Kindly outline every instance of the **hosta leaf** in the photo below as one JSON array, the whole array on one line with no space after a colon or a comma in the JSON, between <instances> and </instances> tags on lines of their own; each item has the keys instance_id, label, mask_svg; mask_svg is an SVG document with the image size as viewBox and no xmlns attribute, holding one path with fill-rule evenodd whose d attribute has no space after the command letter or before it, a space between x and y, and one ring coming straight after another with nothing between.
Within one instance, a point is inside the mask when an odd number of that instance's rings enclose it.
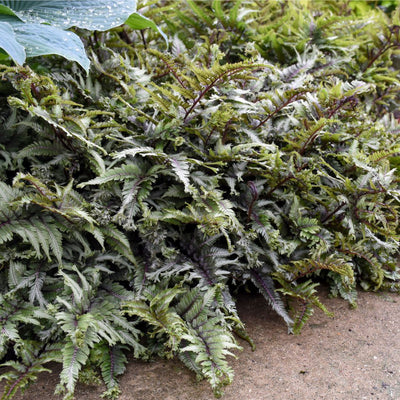
<instances>
[{"instance_id":1,"label":"hosta leaf","mask_svg":"<svg viewBox=\"0 0 400 400\"><path fill-rule=\"evenodd\" d=\"M77 62L87 71L90 65L90 62L87 56L82 42L76 34L55 27L39 24L27 24L19 23L14 25L14 29L16 37L19 43L26 48L26 52L28 57L40 56L41 55L55 54Z\"/></svg>"},{"instance_id":2,"label":"hosta leaf","mask_svg":"<svg viewBox=\"0 0 400 400\"><path fill-rule=\"evenodd\" d=\"M25 60L26 56L24 48L16 39L16 36L10 24L6 22L0 22L0 48L6 51L9 55L15 62L19 64L23 64Z\"/></svg>"},{"instance_id":3,"label":"hosta leaf","mask_svg":"<svg viewBox=\"0 0 400 400\"><path fill-rule=\"evenodd\" d=\"M60 55L70 60L78 62L87 72L90 64L81 41L74 33L62 31L73 26L84 28L90 30L97 30L104 31L122 24L136 9L136 0L122 0L111 2L103 0L76 1L72 0L67 2L55 1L14 1L0 0L0 47L6 51L15 62L22 64L25 60L24 46L26 50L26 56L31 57L52 54Z\"/></svg>"},{"instance_id":4,"label":"hosta leaf","mask_svg":"<svg viewBox=\"0 0 400 400\"><path fill-rule=\"evenodd\" d=\"M92 0L80 1L76 0L62 1L9 1L1 0L0 3L7 6L14 11L17 16L27 23L49 24L64 29L74 26L84 28L90 30L97 30L104 31L116 26L123 24L126 19L136 10L136 0L119 0L111 2L107 0Z\"/></svg>"},{"instance_id":5,"label":"hosta leaf","mask_svg":"<svg viewBox=\"0 0 400 400\"><path fill-rule=\"evenodd\" d=\"M41 1L17 0L1 0L0 3L11 9L15 11L21 11L28 10L33 8L45 6L47 4L52 3L49 1ZM3 9L0 9L1 13Z\"/></svg>"}]
</instances>

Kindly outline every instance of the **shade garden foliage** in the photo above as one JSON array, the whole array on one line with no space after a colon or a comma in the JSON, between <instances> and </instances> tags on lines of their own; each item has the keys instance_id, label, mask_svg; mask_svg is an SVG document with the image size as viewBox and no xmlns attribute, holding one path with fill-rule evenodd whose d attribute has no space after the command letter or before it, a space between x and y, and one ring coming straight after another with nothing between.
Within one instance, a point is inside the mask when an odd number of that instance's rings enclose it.
<instances>
[{"instance_id":1,"label":"shade garden foliage","mask_svg":"<svg viewBox=\"0 0 400 400\"><path fill-rule=\"evenodd\" d=\"M400 30L399 12L390 2L314 1L150 1L138 8L168 36L168 44L156 29L133 30L126 24L101 33L74 29L84 43L91 66L89 75L76 64L55 56L29 59L27 65L15 66L7 59L1 67L0 120L0 352L5 390L1 399L9 399L36 379L51 361L63 364L57 391L72 399L77 381L105 381L107 398L119 397L118 376L123 373L128 357L147 359L155 356L178 357L201 378L208 379L217 397L234 376L227 359L238 348L237 335L251 341L236 310L235 299L238 289L258 290L287 325L290 332L298 333L317 307L330 314L316 294L319 283L328 283L332 295L339 295L355 306L358 290L400 290L399 253L400 158L399 93L399 62Z\"/></svg>"}]
</instances>

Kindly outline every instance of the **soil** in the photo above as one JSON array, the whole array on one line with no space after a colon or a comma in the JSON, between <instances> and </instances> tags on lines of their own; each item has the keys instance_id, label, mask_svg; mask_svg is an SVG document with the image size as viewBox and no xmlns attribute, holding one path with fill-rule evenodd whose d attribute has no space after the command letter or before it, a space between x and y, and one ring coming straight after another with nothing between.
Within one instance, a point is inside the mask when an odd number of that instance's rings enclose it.
<instances>
[{"instance_id":1,"label":"soil","mask_svg":"<svg viewBox=\"0 0 400 400\"><path fill-rule=\"evenodd\" d=\"M235 380L226 390L222 400L373 400L400 399L400 296L388 293L359 293L358 308L350 309L347 303L340 299L329 299L324 290L320 295L324 303L336 315L332 319L317 310L300 335L288 335L284 322L269 309L262 297L253 295L241 295L238 300L239 313L257 347L254 353L246 342L239 340L244 349L230 362L235 371ZM206 381L196 382L194 374L189 371L177 360L158 360L151 362L130 362L125 373L120 380L122 392L119 400L210 400L215 399ZM16 396L15 400L60 400L53 393L57 381L59 369L55 368L52 374L41 374L37 383L29 388L23 396ZM79 385L76 392L76 400L98 400L105 387Z\"/></svg>"}]
</instances>

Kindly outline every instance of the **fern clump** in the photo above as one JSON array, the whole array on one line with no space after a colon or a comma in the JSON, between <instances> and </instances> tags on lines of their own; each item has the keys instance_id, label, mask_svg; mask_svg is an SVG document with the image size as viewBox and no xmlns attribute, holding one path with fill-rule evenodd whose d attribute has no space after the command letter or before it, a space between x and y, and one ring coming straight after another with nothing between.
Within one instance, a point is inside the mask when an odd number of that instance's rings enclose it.
<instances>
[{"instance_id":1,"label":"fern clump","mask_svg":"<svg viewBox=\"0 0 400 400\"><path fill-rule=\"evenodd\" d=\"M163 22L156 19L159 8L149 4L147 12L170 38L169 49L156 31L138 33L123 27L94 35L81 33L91 59L92 71L86 76L77 68L63 69L57 58L47 59L40 66L0 67L1 78L7 83L0 105L3 129L0 144L0 356L7 368L0 378L7 381L3 398L8 399L32 382L50 360L62 363L59 390L71 399L77 380L98 381L100 375L107 386L106 397L119 397L118 376L124 372L128 354L145 359L157 355L180 358L197 376L207 378L217 396L234 376L227 359L238 347L234 334L248 338L235 306L235 290L244 286L256 288L287 325L290 332L298 333L317 307L331 315L318 298L316 288L320 282L328 283L332 294L356 304L357 288L399 290L399 176L400 130L397 118L399 75L394 65L400 44L398 13L390 15L372 7L357 7L348 1L318 3L298 1L265 4L258 13L258 2L186 2L179 10L165 2Z\"/></svg>"}]
</instances>

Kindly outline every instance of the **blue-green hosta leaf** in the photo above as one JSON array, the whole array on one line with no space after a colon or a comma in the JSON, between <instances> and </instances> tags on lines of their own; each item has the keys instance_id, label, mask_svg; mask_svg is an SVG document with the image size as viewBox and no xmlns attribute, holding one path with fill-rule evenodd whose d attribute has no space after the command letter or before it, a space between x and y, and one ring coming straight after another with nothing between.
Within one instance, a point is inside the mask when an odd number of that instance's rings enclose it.
<instances>
[{"instance_id":1,"label":"blue-green hosta leaf","mask_svg":"<svg viewBox=\"0 0 400 400\"><path fill-rule=\"evenodd\" d=\"M18 23L20 24L15 24L14 29L17 40L21 45L25 47L27 57L31 57L43 55L54 54L59 55L73 61L77 62L87 71L90 65L90 62L87 56L82 42L76 34L51 26L39 24L28 24Z\"/></svg>"},{"instance_id":2,"label":"blue-green hosta leaf","mask_svg":"<svg viewBox=\"0 0 400 400\"><path fill-rule=\"evenodd\" d=\"M8 7L15 12L15 14L25 22L30 23L44 23L64 29L74 26L84 28L90 30L97 30L104 31L123 24L128 17L136 11L136 0L117 0L113 1L105 0L98 0L40 1L33 1L13 0L15 1L0 0L0 3Z\"/></svg>"},{"instance_id":3,"label":"blue-green hosta leaf","mask_svg":"<svg viewBox=\"0 0 400 400\"><path fill-rule=\"evenodd\" d=\"M14 11L21 11L34 8L34 7L38 7L51 3L51 1L45 1L47 0L39 1L32 0L34 1L24 0L0 0L0 4L4 5L13 10Z\"/></svg>"},{"instance_id":4,"label":"blue-green hosta leaf","mask_svg":"<svg viewBox=\"0 0 400 400\"><path fill-rule=\"evenodd\" d=\"M4 22L8 23L12 26L14 26L15 23L23 23L23 21L17 17L17 16L10 13L2 13L3 10L1 4L0 7L0 22Z\"/></svg>"},{"instance_id":5,"label":"blue-green hosta leaf","mask_svg":"<svg viewBox=\"0 0 400 400\"><path fill-rule=\"evenodd\" d=\"M5 22L0 22L0 48L7 52L12 59L19 64L23 64L25 60L26 56L25 51L23 46L17 42L16 37L11 25Z\"/></svg>"}]
</instances>

